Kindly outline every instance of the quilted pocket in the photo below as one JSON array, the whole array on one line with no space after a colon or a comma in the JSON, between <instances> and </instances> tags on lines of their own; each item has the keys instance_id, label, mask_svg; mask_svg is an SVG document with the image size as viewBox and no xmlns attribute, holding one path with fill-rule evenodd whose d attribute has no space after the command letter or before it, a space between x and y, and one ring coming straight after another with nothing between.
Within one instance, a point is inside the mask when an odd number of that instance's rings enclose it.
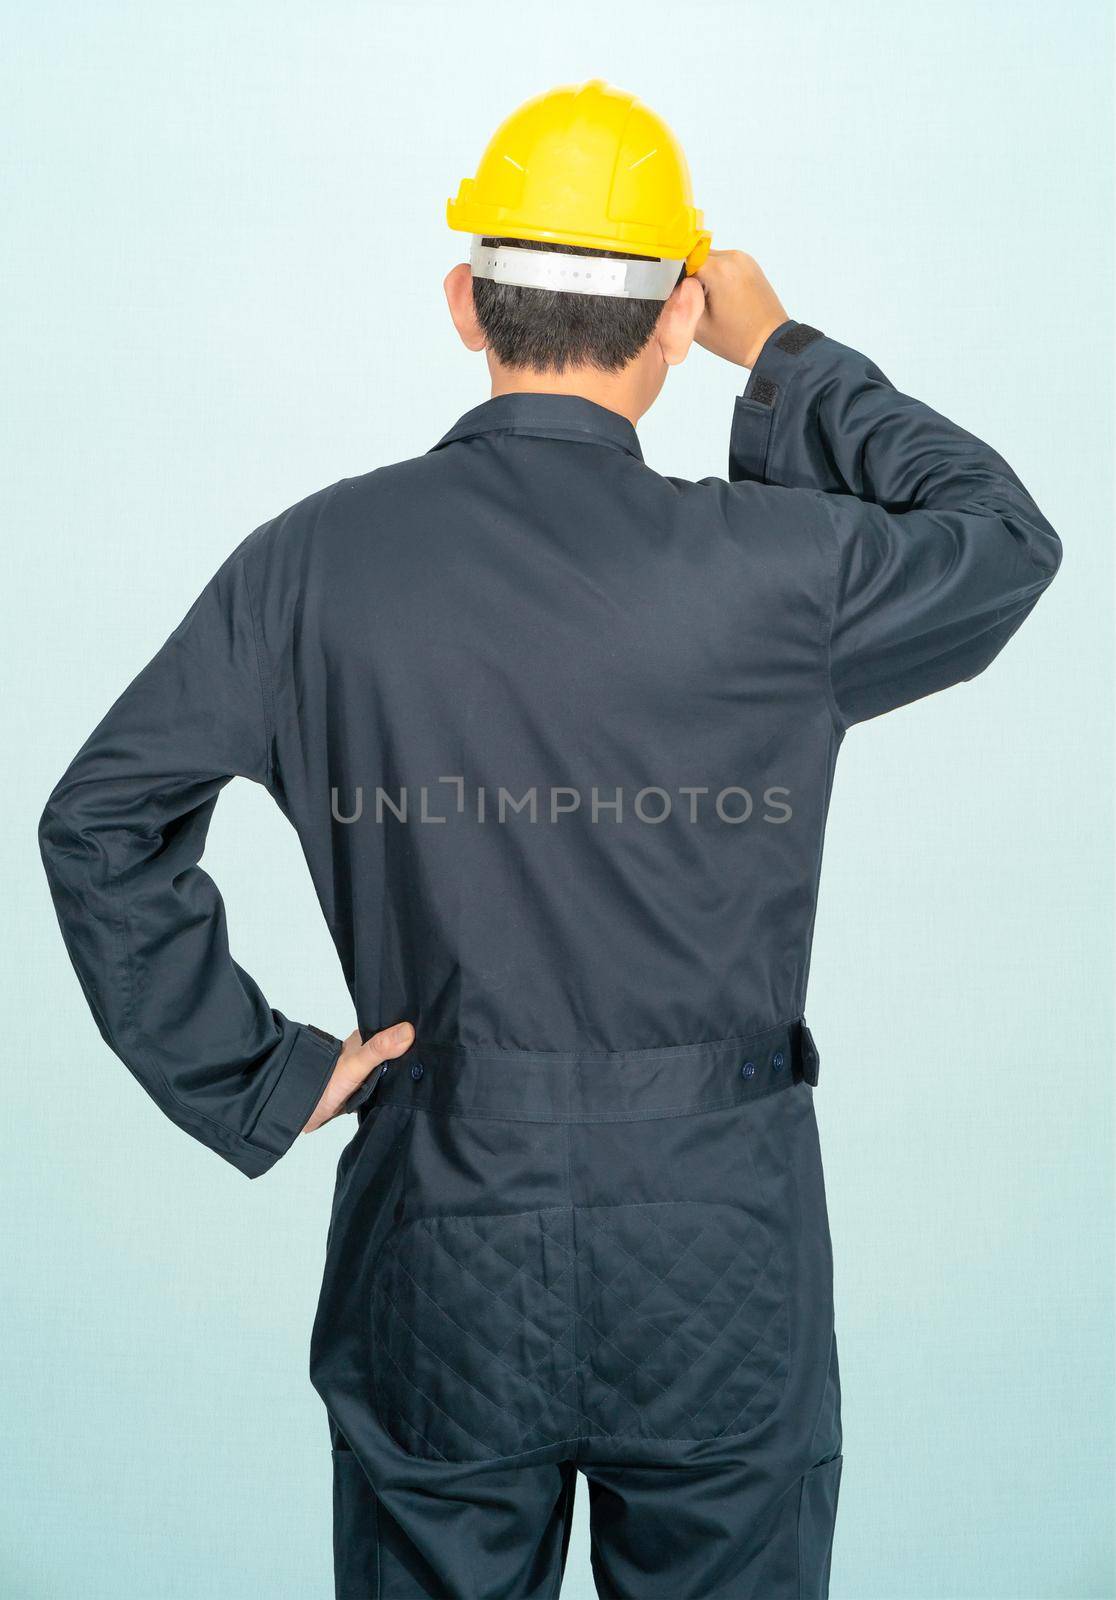
<instances>
[{"instance_id":1,"label":"quilted pocket","mask_svg":"<svg viewBox=\"0 0 1116 1600\"><path fill-rule=\"evenodd\" d=\"M748 1432L768 1415L780 1397L786 1376L788 1332L783 1259L770 1232L752 1212L727 1204L673 1201L593 1208L577 1212L580 1303L581 1394L584 1427L596 1436L691 1440Z\"/></svg>"},{"instance_id":2,"label":"quilted pocket","mask_svg":"<svg viewBox=\"0 0 1116 1600\"><path fill-rule=\"evenodd\" d=\"M572 1320L575 1258L571 1248L570 1212L566 1209L505 1215L431 1216L408 1223L391 1235L376 1266L372 1330L378 1413L397 1440L413 1454L454 1461L511 1456L577 1435Z\"/></svg>"},{"instance_id":3,"label":"quilted pocket","mask_svg":"<svg viewBox=\"0 0 1116 1600\"><path fill-rule=\"evenodd\" d=\"M376 1269L372 1308L378 1413L398 1442L415 1455L458 1461L512 1456L587 1438L700 1439L749 1431L777 1405L787 1371L787 1320L782 1261L772 1236L754 1214L732 1205L670 1201L635 1205L577 1207L503 1215L429 1216L410 1222L391 1234Z\"/></svg>"}]
</instances>

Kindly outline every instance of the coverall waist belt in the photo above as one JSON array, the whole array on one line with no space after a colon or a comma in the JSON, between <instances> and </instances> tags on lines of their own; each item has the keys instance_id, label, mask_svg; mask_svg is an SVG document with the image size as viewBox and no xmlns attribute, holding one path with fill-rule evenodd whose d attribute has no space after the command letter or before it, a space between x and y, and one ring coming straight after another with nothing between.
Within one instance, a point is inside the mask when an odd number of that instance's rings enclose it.
<instances>
[{"instance_id":1,"label":"coverall waist belt","mask_svg":"<svg viewBox=\"0 0 1116 1600\"><path fill-rule=\"evenodd\" d=\"M683 1046L625 1052L539 1052L492 1050L420 1041L407 1056L379 1068L369 1100L406 1104L428 1110L517 1121L586 1122L679 1116L728 1107L767 1096L798 1082L818 1083L819 1057L808 1027L800 1018L755 1035Z\"/></svg>"}]
</instances>

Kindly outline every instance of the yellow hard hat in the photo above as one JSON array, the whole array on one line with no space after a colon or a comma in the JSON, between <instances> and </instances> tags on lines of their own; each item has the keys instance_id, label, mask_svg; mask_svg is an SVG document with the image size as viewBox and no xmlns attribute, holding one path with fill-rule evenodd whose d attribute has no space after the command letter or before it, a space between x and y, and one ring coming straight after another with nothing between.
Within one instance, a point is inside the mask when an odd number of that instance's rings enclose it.
<instances>
[{"instance_id":1,"label":"yellow hard hat","mask_svg":"<svg viewBox=\"0 0 1116 1600\"><path fill-rule=\"evenodd\" d=\"M529 100L502 123L482 156L475 178L462 179L457 197L446 204L449 227L478 236L533 240L659 258L694 274L706 258L712 239L693 203L690 176L684 152L666 122L632 96L595 79L583 85L559 87ZM603 293L632 293L630 289L589 286L580 282L544 285ZM493 259L484 276L504 276Z\"/></svg>"}]
</instances>

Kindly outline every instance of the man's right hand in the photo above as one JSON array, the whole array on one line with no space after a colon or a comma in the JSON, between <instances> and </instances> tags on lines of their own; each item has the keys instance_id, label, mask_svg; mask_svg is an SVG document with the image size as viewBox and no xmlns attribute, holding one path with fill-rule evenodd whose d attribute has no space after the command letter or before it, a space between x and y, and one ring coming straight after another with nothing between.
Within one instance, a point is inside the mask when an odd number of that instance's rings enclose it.
<instances>
[{"instance_id":1,"label":"man's right hand","mask_svg":"<svg viewBox=\"0 0 1116 1600\"><path fill-rule=\"evenodd\" d=\"M705 309L694 334L697 343L724 359L749 368L755 364L767 339L789 317L755 259L744 253L734 250L713 250L696 275L705 293Z\"/></svg>"},{"instance_id":2,"label":"man's right hand","mask_svg":"<svg viewBox=\"0 0 1116 1600\"><path fill-rule=\"evenodd\" d=\"M355 1030L345 1041L329 1081L312 1116L303 1129L304 1133L313 1132L334 1117L343 1105L375 1068L385 1061L403 1055L415 1039L414 1027L407 1021L382 1030L363 1043L359 1030Z\"/></svg>"}]
</instances>

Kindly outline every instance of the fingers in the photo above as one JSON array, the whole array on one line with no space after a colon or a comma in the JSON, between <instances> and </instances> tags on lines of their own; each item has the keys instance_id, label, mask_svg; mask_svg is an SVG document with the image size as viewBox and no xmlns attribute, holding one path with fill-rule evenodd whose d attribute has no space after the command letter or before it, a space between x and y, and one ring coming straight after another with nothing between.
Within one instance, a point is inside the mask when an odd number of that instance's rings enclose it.
<instances>
[{"instance_id":1,"label":"fingers","mask_svg":"<svg viewBox=\"0 0 1116 1600\"><path fill-rule=\"evenodd\" d=\"M405 1053L415 1039L415 1032L411 1023L404 1022L380 1031L366 1042L362 1042L359 1030L354 1030L345 1041L331 1077L312 1115L303 1132L312 1132L333 1118L349 1098L378 1066Z\"/></svg>"},{"instance_id":2,"label":"fingers","mask_svg":"<svg viewBox=\"0 0 1116 1600\"><path fill-rule=\"evenodd\" d=\"M758 358L766 340L774 330L787 320L787 313L756 260L745 252L737 250L712 251L697 275L706 295L705 311L695 330L695 341L714 354L739 365L751 368Z\"/></svg>"},{"instance_id":3,"label":"fingers","mask_svg":"<svg viewBox=\"0 0 1116 1600\"><path fill-rule=\"evenodd\" d=\"M391 1026L373 1035L360 1049L360 1056L365 1069L363 1076L385 1060L394 1059L405 1053L415 1039L415 1030L408 1021Z\"/></svg>"},{"instance_id":4,"label":"fingers","mask_svg":"<svg viewBox=\"0 0 1116 1600\"><path fill-rule=\"evenodd\" d=\"M742 251L731 249L711 250L706 260L695 275L700 282L722 279L728 272L734 272L742 275L759 272L758 264L754 258Z\"/></svg>"}]
</instances>

